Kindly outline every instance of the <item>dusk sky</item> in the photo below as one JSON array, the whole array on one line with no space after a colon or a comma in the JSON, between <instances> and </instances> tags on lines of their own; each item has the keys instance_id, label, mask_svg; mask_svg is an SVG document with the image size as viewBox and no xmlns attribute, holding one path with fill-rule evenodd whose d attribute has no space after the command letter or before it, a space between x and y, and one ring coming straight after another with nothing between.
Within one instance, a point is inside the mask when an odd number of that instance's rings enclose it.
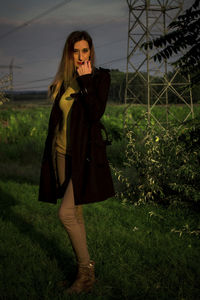
<instances>
[{"instance_id":1,"label":"dusk sky","mask_svg":"<svg viewBox=\"0 0 200 300\"><path fill-rule=\"evenodd\" d=\"M1 66L8 66L13 58L14 60L14 90L46 90L57 70L66 38L68 34L75 30L87 30L93 38L96 54L96 65L107 68L118 69L124 71L126 70L127 39L128 21L128 6L126 0L73 0L69 1L57 0L11 0L1 1L0 22L0 75L1 79L9 71ZM28 22L26 27L23 23ZM185 5L189 1L184 1Z\"/></svg>"}]
</instances>

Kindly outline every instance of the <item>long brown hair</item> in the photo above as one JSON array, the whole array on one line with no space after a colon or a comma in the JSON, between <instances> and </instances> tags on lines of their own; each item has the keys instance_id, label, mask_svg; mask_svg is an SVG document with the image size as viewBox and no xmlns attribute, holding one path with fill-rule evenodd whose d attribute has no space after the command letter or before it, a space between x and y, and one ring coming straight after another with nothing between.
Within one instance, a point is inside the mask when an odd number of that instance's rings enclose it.
<instances>
[{"instance_id":1,"label":"long brown hair","mask_svg":"<svg viewBox=\"0 0 200 300\"><path fill-rule=\"evenodd\" d=\"M61 60L55 77L49 88L48 93L49 91L49 96L53 99L55 99L56 95L58 92L61 86L62 82L64 82L65 86L65 87L69 86L70 81L75 75L76 70L75 69L73 58L74 44L79 41L83 40L87 41L89 46L90 52L90 57L92 68L94 69L95 54L94 49L93 42L91 36L85 31L73 31L68 37L65 43L63 51Z\"/></svg>"}]
</instances>

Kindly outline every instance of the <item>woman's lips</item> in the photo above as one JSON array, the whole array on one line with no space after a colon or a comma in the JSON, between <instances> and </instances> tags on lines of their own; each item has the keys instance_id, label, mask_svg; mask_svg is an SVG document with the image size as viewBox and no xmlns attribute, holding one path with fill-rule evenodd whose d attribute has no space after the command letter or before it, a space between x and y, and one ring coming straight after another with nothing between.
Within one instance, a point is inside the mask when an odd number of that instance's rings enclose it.
<instances>
[{"instance_id":1,"label":"woman's lips","mask_svg":"<svg viewBox=\"0 0 200 300\"><path fill-rule=\"evenodd\" d=\"M78 62L79 66L80 65L84 64L84 62Z\"/></svg>"}]
</instances>

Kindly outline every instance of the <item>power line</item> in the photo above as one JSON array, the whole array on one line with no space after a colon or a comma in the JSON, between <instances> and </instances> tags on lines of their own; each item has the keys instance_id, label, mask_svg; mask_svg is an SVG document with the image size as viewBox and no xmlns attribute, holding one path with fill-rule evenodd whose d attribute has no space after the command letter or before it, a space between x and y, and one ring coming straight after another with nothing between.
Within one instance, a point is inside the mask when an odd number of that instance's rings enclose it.
<instances>
[{"instance_id":1,"label":"power line","mask_svg":"<svg viewBox=\"0 0 200 300\"><path fill-rule=\"evenodd\" d=\"M42 88L46 90L47 92L48 88L47 86L34 86L32 87L23 87L15 89L14 87L15 92L16 91L23 90L30 90L31 91L33 89L37 89L35 88L39 89L37 88Z\"/></svg>"},{"instance_id":2,"label":"power line","mask_svg":"<svg viewBox=\"0 0 200 300\"><path fill-rule=\"evenodd\" d=\"M21 64L21 66L26 66L31 64L31 66L34 62L34 65L38 63L42 63L45 62L43 63L50 61L48 62L52 61L51 62L54 60L57 60L57 58L48 58L48 59L34 60L27 62Z\"/></svg>"},{"instance_id":3,"label":"power line","mask_svg":"<svg viewBox=\"0 0 200 300\"><path fill-rule=\"evenodd\" d=\"M49 41L48 44L46 42L45 45L39 45L39 46L34 48L33 50L33 48L29 48L24 50L22 50L16 54L20 53L19 54L26 52L33 51L36 49L39 49L44 47L48 47ZM113 18L111 19L106 22L101 22L103 23L95 26L89 27L85 29L86 31L89 30L100 27L103 25L104 25L113 21L117 19L115 18ZM65 41L66 40L66 36L65 38L60 38L49 42L52 43L50 44L61 41ZM103 45L101 46L96 46L95 49L100 47L105 46ZM122 39L121 41L122 41L126 39ZM69 0L71 1L73 0ZM0 37L1 39L1 35ZM118 42L117 40L116 42Z\"/></svg>"},{"instance_id":4,"label":"power line","mask_svg":"<svg viewBox=\"0 0 200 300\"><path fill-rule=\"evenodd\" d=\"M65 0L65 1L55 6L40 14L19 26L0 36L0 40L1 39L23 28L24 27L29 25L35 21L54 11L64 5L72 1L73 0ZM38 80L34 80L22 83L17 84L17 86L24 85L25 85L28 83L32 83L40 81L44 81L52 79L54 77L51 77L47 78ZM126 39L121 39L123 40L119 40L111 42L106 43L102 45L97 46L94 48L99 48L105 46L114 44L122 41ZM115 62L116 61L122 60L124 58L121 58L110 61L107 62L99 65L104 65ZM105 24L105 23L93 26L92 26L86 29L87 31L88 29L90 30L94 28L100 27ZM116 19L114 18L106 22L107 23L111 22ZM52 59L46 59L48 60L43 60L45 61L49 61ZM22 65L26 65L30 63L26 63ZM42 88L40 87L32 87L35 88ZM26 49L25 51L29 50L30 49ZM36 63L39 62L39 61L34 62ZM61 39L59 40L64 40L65 39ZM56 39L58 40L60 39ZM26 87L25 89L27 89ZM22 51L23 53L23 50ZM41 59L40 61L41 62Z\"/></svg>"},{"instance_id":5,"label":"power line","mask_svg":"<svg viewBox=\"0 0 200 300\"><path fill-rule=\"evenodd\" d=\"M50 13L72 1L73 0L65 0L65 1L58 4L42 13L36 16L20 25L9 31L0 36L0 39L6 38L6 37L15 32L21 29L22 29L27 26L39 19L40 19Z\"/></svg>"},{"instance_id":6,"label":"power line","mask_svg":"<svg viewBox=\"0 0 200 300\"><path fill-rule=\"evenodd\" d=\"M113 19L109 19L106 23L101 24L86 28L85 30L89 30L97 28L103 25L111 22L116 20L116 18L111 18ZM126 20L126 17L125 18Z\"/></svg>"},{"instance_id":7,"label":"power line","mask_svg":"<svg viewBox=\"0 0 200 300\"><path fill-rule=\"evenodd\" d=\"M28 81L20 83L21 82L16 83L15 86L19 86L24 85L30 83L40 82L50 80L51 80L55 77L49 77L45 78L36 80Z\"/></svg>"},{"instance_id":8,"label":"power line","mask_svg":"<svg viewBox=\"0 0 200 300\"><path fill-rule=\"evenodd\" d=\"M124 57L116 59L103 63L104 64L99 64L99 66L101 66L105 65L119 61L127 59L125 58L127 57Z\"/></svg>"},{"instance_id":9,"label":"power line","mask_svg":"<svg viewBox=\"0 0 200 300\"><path fill-rule=\"evenodd\" d=\"M29 83L41 82L42 81L52 80L54 77L48 77L46 78L38 79L36 80L28 81L21 83L16 84L14 85L20 87L22 85ZM98 64L98 66L103 66L109 64L111 64L118 61L125 60L126 58L127 57L122 57L120 58L108 61L104 63ZM34 88L36 88L35 86Z\"/></svg>"},{"instance_id":10,"label":"power line","mask_svg":"<svg viewBox=\"0 0 200 300\"><path fill-rule=\"evenodd\" d=\"M55 59L57 60L58 58L51 58L47 59L37 60L33 61L20 64L23 66L28 65L29 65L33 63L35 64L43 62L52 61L54 59L55 61ZM125 41L128 39L119 39L121 40L117 40L106 43L98 46L99 45L95 46L95 50L102 47L115 44L121 42L121 41Z\"/></svg>"},{"instance_id":11,"label":"power line","mask_svg":"<svg viewBox=\"0 0 200 300\"><path fill-rule=\"evenodd\" d=\"M47 59L37 60L24 63L21 64L21 66L24 66L29 65L34 63L34 64L46 62L51 61L52 63L52 60L57 60L60 58L49 58ZM112 42L111 42L98 46L95 47L95 51L98 48L105 46L114 44L120 42L120 40ZM137 57L142 55L143 54L138 52L134 54L134 57ZM124 59L122 58L118 59L117 60L119 60ZM109 63L113 61L108 61L110 62L107 63ZM108 62L104 63L102 64L105 64ZM112 62L115 62L115 59L114 61Z\"/></svg>"},{"instance_id":12,"label":"power line","mask_svg":"<svg viewBox=\"0 0 200 300\"><path fill-rule=\"evenodd\" d=\"M126 39L121 39L116 41L112 41L98 46L99 45L95 46L95 49L101 48L101 47L110 45L118 43L123 41L127 41L127 37Z\"/></svg>"}]
</instances>

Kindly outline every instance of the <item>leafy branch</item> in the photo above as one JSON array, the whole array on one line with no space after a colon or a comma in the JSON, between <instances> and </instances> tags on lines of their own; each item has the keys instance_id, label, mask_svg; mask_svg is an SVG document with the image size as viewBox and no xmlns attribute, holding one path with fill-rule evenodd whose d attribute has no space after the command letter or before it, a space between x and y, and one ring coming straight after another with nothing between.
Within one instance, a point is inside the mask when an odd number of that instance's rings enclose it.
<instances>
[{"instance_id":1,"label":"leafy branch","mask_svg":"<svg viewBox=\"0 0 200 300\"><path fill-rule=\"evenodd\" d=\"M171 64L176 67L179 67L182 74L186 76L191 74L191 81L192 85L200 83L200 7L200 0L195 0L192 6L179 16L177 20L170 23L168 27L169 31L171 28L173 31L150 41L142 44L143 49L163 48L153 56L154 61L158 61L167 60L175 54L182 54L183 49L185 53L174 62Z\"/></svg>"}]
</instances>

